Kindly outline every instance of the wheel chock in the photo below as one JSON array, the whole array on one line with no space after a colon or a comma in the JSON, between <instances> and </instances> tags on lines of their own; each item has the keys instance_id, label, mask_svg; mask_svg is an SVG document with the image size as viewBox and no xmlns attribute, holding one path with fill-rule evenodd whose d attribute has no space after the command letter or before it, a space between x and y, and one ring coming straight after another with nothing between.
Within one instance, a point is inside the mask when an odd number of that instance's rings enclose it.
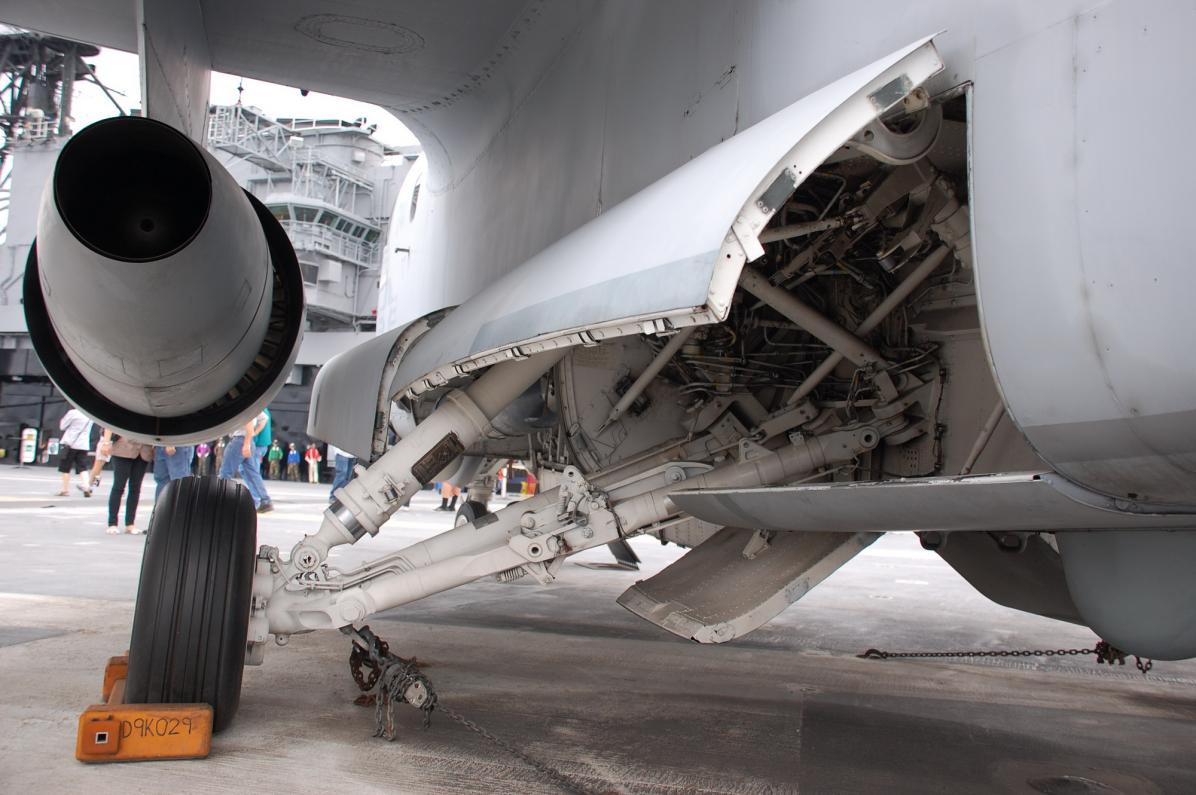
<instances>
[{"instance_id":1,"label":"wheel chock","mask_svg":"<svg viewBox=\"0 0 1196 795\"><path fill-rule=\"evenodd\" d=\"M87 763L185 759L206 757L210 753L213 718L212 707L206 704L124 704L125 679L127 675L128 655L109 658L105 671L102 695L104 703L87 707L79 717L75 758Z\"/></svg>"},{"instance_id":2,"label":"wheel chock","mask_svg":"<svg viewBox=\"0 0 1196 795\"><path fill-rule=\"evenodd\" d=\"M128 664L128 653L124 655L109 658L105 668L102 695L103 703L111 703L113 689L117 682L122 682L127 678Z\"/></svg>"}]
</instances>

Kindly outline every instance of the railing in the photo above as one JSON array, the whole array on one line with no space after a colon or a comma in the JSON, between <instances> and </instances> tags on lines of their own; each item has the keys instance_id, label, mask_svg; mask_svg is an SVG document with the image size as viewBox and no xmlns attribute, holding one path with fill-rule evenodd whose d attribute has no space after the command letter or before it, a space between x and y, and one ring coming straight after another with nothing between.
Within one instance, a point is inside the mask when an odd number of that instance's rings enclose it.
<instances>
[{"instance_id":1,"label":"railing","mask_svg":"<svg viewBox=\"0 0 1196 795\"><path fill-rule=\"evenodd\" d=\"M370 267L376 265L379 257L379 246L353 238L319 223L290 220L282 220L281 223L296 250L309 250L321 252L356 264L363 267Z\"/></svg>"},{"instance_id":2,"label":"railing","mask_svg":"<svg viewBox=\"0 0 1196 795\"><path fill-rule=\"evenodd\" d=\"M28 115L28 116L19 117L14 135L17 139L31 141L40 140L50 137L56 132L58 123L57 119L53 117Z\"/></svg>"},{"instance_id":3,"label":"railing","mask_svg":"<svg viewBox=\"0 0 1196 795\"><path fill-rule=\"evenodd\" d=\"M367 191L372 191L374 187L373 182L367 177L364 169L348 163L333 161L327 157L315 147L304 146L293 150L294 179L297 183L303 178L301 172L306 172L317 180L326 180L336 177L346 180Z\"/></svg>"},{"instance_id":4,"label":"railing","mask_svg":"<svg viewBox=\"0 0 1196 795\"><path fill-rule=\"evenodd\" d=\"M364 130L367 134L371 134L376 130L377 124L367 124L363 118L350 121L337 118L323 119L301 118L283 118L278 121L294 130L350 129Z\"/></svg>"},{"instance_id":5,"label":"railing","mask_svg":"<svg viewBox=\"0 0 1196 795\"><path fill-rule=\"evenodd\" d=\"M291 157L288 149L291 133L283 126L251 109L235 106L213 106L209 114L208 139L209 146L230 152L271 170L284 171L290 168Z\"/></svg>"}]
</instances>

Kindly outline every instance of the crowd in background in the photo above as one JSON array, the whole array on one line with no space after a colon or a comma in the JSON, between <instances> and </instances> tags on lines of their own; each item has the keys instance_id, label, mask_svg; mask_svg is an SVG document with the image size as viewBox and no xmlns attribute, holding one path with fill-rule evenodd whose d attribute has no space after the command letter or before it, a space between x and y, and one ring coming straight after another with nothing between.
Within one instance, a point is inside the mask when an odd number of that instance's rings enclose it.
<instances>
[{"instance_id":1,"label":"crowd in background","mask_svg":"<svg viewBox=\"0 0 1196 795\"><path fill-rule=\"evenodd\" d=\"M155 505L171 481L193 476L242 481L260 514L274 509L265 481L269 480L321 482L321 463L333 470L328 498L332 502L336 491L350 482L357 459L328 443L323 453L316 442L308 442L302 451L297 443L285 443L273 436L272 420L268 408L224 438L192 445L148 445L101 427L93 447L94 423L74 407L61 418L58 469L63 479L59 497L69 497L72 471L80 479L77 488L87 498L100 486L104 469L111 465L112 479L108 503L108 534L123 532L118 522L122 501L125 507L123 533L140 534L146 532L135 525L142 481L147 471L152 471L155 482ZM535 494L537 483L533 474L507 463L497 474L495 493ZM437 510L455 512L463 491L451 483L438 483L434 486L442 501Z\"/></svg>"},{"instance_id":2,"label":"crowd in background","mask_svg":"<svg viewBox=\"0 0 1196 795\"><path fill-rule=\"evenodd\" d=\"M321 464L326 461L333 470L330 495L351 480L355 458L329 444L326 456L314 441L301 451L296 443L284 443L273 437L270 413L265 409L252 420L228 435L209 442L183 446L155 446L141 443L101 427L94 447L92 442L94 423L74 407L61 418L58 469L63 477L59 497L69 497L72 470L79 479L77 489L88 499L101 486L103 470L110 465L112 477L108 509L108 534L121 533L118 521L121 504L125 505L124 532L134 534L145 533L135 524L143 476L152 468L155 484L155 504L170 481L190 476L215 476L227 480L240 480L248 490L260 514L274 509L265 483L267 479L300 481L303 468L308 483L321 483Z\"/></svg>"}]
</instances>

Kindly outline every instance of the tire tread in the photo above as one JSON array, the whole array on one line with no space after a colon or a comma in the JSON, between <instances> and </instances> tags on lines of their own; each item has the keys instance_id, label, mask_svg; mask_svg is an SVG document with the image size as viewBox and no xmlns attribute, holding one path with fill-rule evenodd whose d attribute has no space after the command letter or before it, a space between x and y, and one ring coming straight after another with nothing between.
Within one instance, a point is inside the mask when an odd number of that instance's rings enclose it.
<instances>
[{"instance_id":1,"label":"tire tread","mask_svg":"<svg viewBox=\"0 0 1196 795\"><path fill-rule=\"evenodd\" d=\"M251 496L240 484L209 478L186 478L170 483L158 502L150 525L134 618L127 685L128 700L140 703L209 703L214 709L214 728L218 731L229 724L238 706L256 546L256 517Z\"/></svg>"}]
</instances>

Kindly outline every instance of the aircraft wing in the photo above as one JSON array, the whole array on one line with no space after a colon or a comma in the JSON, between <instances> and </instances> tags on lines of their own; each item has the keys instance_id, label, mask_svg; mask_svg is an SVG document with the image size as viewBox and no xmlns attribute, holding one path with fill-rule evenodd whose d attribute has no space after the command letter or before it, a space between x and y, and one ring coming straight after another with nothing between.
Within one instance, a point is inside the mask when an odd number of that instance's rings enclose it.
<instances>
[{"instance_id":1,"label":"aircraft wing","mask_svg":"<svg viewBox=\"0 0 1196 795\"><path fill-rule=\"evenodd\" d=\"M501 52L505 40L517 41L531 24L566 24L566 20L544 19L543 14L562 16L563 11L541 10L528 20L524 0L493 0L483 3L462 1L378 0L352 3L312 2L205 0L198 3L213 70L225 72L370 102L399 110L441 104L484 89L480 66L497 50ZM0 11L0 20L14 25L101 46L137 52L138 0L9 0ZM189 5L173 0L172 5Z\"/></svg>"}]
</instances>

